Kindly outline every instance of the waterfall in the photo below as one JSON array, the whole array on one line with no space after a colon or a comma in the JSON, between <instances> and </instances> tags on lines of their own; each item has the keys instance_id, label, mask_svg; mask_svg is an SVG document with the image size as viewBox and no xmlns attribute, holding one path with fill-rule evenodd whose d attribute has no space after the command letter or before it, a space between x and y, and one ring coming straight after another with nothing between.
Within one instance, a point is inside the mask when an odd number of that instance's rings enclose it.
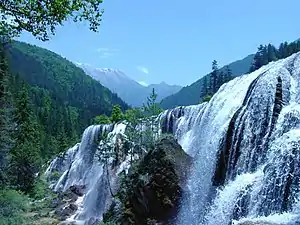
<instances>
[{"instance_id":1,"label":"waterfall","mask_svg":"<svg viewBox=\"0 0 300 225\"><path fill-rule=\"evenodd\" d=\"M188 187L189 191L185 194L177 221L178 225L190 224L195 225L228 225L233 223L242 225L241 221L265 221L269 223L275 219L290 218L295 219L295 207L299 201L300 157L299 138L300 128L300 95L298 90L300 82L300 54L298 53L286 59L271 63L250 74L239 77L222 86L209 102L195 106L180 107L166 111L161 116L162 131L173 133L186 152L193 156L195 161L189 179ZM286 219L287 225L292 219Z\"/></svg>"},{"instance_id":2,"label":"waterfall","mask_svg":"<svg viewBox=\"0 0 300 225\"><path fill-rule=\"evenodd\" d=\"M187 189L182 199L181 208L176 220L176 225L199 225L294 224L300 220L300 154L300 53L292 55L288 58L271 63L250 74L243 75L223 85L208 103L171 109L161 113L157 119L159 123L160 133L172 133L183 148L194 160L187 184ZM101 132L108 131L115 135L124 132L125 126L120 124L115 126L91 126L84 132L81 143L76 145L65 153L64 158L58 157L52 161L46 173L50 173L56 170L62 173L58 181L53 186L55 190L65 190L74 184L83 184L87 186L87 191L82 200L82 206L74 217L78 219L85 220L93 216L101 217L111 199L107 184L107 176L103 171L103 166L95 162L95 154L97 146L96 138ZM118 168L110 171L109 177L113 182L120 170L128 170L128 160L124 158Z\"/></svg>"},{"instance_id":3,"label":"waterfall","mask_svg":"<svg viewBox=\"0 0 300 225\"><path fill-rule=\"evenodd\" d=\"M270 222L269 218L278 218L280 214L287 213L294 219L295 204L299 201L300 157L300 128L299 94L300 68L300 55L296 54L286 59L272 63L250 74L236 79L222 86L218 92L202 110L198 111L201 115L196 119L191 131L184 134L189 139L188 144L181 143L187 152L196 152L194 168L190 176L190 196L183 202L181 212L178 219L178 224L189 224L222 225L230 224L235 220L238 225L243 218L268 218L264 221Z\"/></svg>"},{"instance_id":4,"label":"waterfall","mask_svg":"<svg viewBox=\"0 0 300 225\"><path fill-rule=\"evenodd\" d=\"M107 210L111 203L112 197L110 192L110 188L114 189L116 181L115 179L116 173L112 168L106 169L104 165L99 161L99 157L97 154L97 149L102 135L108 132L111 137L111 141L114 145L117 140L117 134L124 132L126 126L123 124L116 124L115 126L111 125L96 125L88 127L84 132L80 143L71 148L64 154L54 159L50 164L46 172L46 176L56 171L62 173L59 179L53 187L54 191L65 191L73 185L81 185L85 187L85 194L77 200L78 209L76 213L67 220L82 224L92 218L101 218L103 213Z\"/></svg>"}]
</instances>

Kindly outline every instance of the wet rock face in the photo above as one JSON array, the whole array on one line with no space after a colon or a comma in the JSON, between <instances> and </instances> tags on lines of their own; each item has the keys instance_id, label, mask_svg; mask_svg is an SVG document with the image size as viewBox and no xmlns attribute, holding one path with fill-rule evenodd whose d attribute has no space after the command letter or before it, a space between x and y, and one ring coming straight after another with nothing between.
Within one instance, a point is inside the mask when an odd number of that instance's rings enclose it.
<instances>
[{"instance_id":1,"label":"wet rock face","mask_svg":"<svg viewBox=\"0 0 300 225\"><path fill-rule=\"evenodd\" d=\"M179 207L179 202L182 195L186 175L192 160L182 149L180 145L176 142L174 138L169 137L163 139L155 145L154 149L150 150L144 158L131 168L128 176L123 179L120 191L118 195L122 205L117 207L121 210L121 215L116 219L118 212L113 205L106 215L104 215L104 222L113 222L124 225L131 224L139 225L154 224L173 224L170 221L176 214Z\"/></svg>"},{"instance_id":2,"label":"wet rock face","mask_svg":"<svg viewBox=\"0 0 300 225\"><path fill-rule=\"evenodd\" d=\"M72 192L78 196L82 196L84 195L85 185L73 185L70 187L70 191Z\"/></svg>"},{"instance_id":3,"label":"wet rock face","mask_svg":"<svg viewBox=\"0 0 300 225\"><path fill-rule=\"evenodd\" d=\"M77 208L77 207L74 203L70 203L70 204L60 206L55 210L55 214L59 217L61 221L65 220L69 217L74 213L76 212Z\"/></svg>"},{"instance_id":4,"label":"wet rock face","mask_svg":"<svg viewBox=\"0 0 300 225\"><path fill-rule=\"evenodd\" d=\"M51 206L55 209L54 214L58 217L60 221L64 221L76 212L78 208L76 204L75 203L78 198L84 195L84 185L72 185L67 191L60 193L58 193L58 196L52 200Z\"/></svg>"}]
</instances>

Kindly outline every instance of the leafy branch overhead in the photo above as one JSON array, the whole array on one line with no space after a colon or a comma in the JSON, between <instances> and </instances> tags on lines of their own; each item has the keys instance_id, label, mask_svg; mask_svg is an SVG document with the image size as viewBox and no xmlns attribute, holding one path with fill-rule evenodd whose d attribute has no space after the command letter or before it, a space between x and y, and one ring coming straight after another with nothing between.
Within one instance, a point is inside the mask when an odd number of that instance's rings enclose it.
<instances>
[{"instance_id":1,"label":"leafy branch overhead","mask_svg":"<svg viewBox=\"0 0 300 225\"><path fill-rule=\"evenodd\" d=\"M37 38L44 41L49 40L49 35L54 35L56 28L71 19L74 22L79 22L88 21L90 30L97 32L101 22L104 10L101 7L102 0L0 0L0 33L14 36L19 34L23 31L29 32Z\"/></svg>"}]
</instances>

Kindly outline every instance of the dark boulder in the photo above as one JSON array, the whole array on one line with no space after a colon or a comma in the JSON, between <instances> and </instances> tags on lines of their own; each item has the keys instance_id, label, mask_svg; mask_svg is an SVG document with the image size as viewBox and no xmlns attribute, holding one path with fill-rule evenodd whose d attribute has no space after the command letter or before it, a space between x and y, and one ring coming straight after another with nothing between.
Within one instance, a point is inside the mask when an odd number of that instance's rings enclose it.
<instances>
[{"instance_id":1,"label":"dark boulder","mask_svg":"<svg viewBox=\"0 0 300 225\"><path fill-rule=\"evenodd\" d=\"M113 205L104 217L104 222L113 222L118 224L127 225L133 224L137 225L156 224L172 224L171 219L176 216L188 172L192 162L192 158L186 154L173 137L167 137L158 142L139 162L130 169L129 175L125 176L121 184L120 191L117 195L122 205L120 208L122 209L121 213L115 212L117 211Z\"/></svg>"},{"instance_id":2,"label":"dark boulder","mask_svg":"<svg viewBox=\"0 0 300 225\"><path fill-rule=\"evenodd\" d=\"M57 215L58 216L60 221L64 221L65 220L75 213L78 207L74 204L72 203L68 205L63 205L59 207L55 210L55 215Z\"/></svg>"},{"instance_id":3,"label":"dark boulder","mask_svg":"<svg viewBox=\"0 0 300 225\"><path fill-rule=\"evenodd\" d=\"M63 192L57 193L57 197L53 199L51 203L51 207L55 209L54 211L55 215L59 218L60 221L64 221L76 212L78 208L76 204L75 203L79 196L83 196L85 187L84 185L72 185L67 191Z\"/></svg>"},{"instance_id":4,"label":"dark boulder","mask_svg":"<svg viewBox=\"0 0 300 225\"><path fill-rule=\"evenodd\" d=\"M73 185L70 187L70 191L79 196L83 196L84 195L85 185Z\"/></svg>"}]
</instances>

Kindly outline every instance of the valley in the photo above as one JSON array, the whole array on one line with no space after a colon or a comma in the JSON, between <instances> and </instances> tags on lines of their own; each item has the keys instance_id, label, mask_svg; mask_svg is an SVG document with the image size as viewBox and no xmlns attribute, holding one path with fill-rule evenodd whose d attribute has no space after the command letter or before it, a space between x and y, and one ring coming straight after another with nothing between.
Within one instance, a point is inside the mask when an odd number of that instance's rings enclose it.
<instances>
[{"instance_id":1,"label":"valley","mask_svg":"<svg viewBox=\"0 0 300 225\"><path fill-rule=\"evenodd\" d=\"M269 0L257 2L206 2L192 1L188 3L171 1L149 2L117 2L97 0L13 1L7 0L0 3L0 225L299 225L300 221L300 36L295 24L299 2L291 0L278 4Z\"/></svg>"}]
</instances>

